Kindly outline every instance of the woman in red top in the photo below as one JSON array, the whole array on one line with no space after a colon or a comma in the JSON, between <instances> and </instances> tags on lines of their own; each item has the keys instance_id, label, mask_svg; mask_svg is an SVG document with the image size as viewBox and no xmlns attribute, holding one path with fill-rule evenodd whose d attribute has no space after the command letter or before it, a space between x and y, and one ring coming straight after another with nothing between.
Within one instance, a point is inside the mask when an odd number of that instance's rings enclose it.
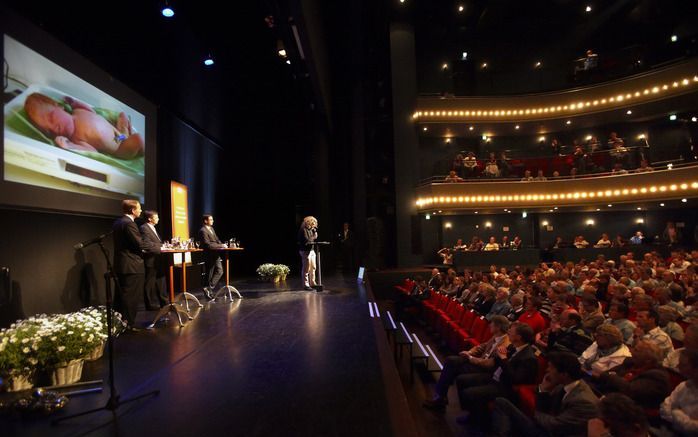
<instances>
[{"instance_id":1,"label":"woman in red top","mask_svg":"<svg viewBox=\"0 0 698 437\"><path fill-rule=\"evenodd\" d=\"M525 310L517 320L528 325L537 333L543 331L547 325L546 321L539 311L541 304L541 299L538 297L533 297L526 300Z\"/></svg>"}]
</instances>

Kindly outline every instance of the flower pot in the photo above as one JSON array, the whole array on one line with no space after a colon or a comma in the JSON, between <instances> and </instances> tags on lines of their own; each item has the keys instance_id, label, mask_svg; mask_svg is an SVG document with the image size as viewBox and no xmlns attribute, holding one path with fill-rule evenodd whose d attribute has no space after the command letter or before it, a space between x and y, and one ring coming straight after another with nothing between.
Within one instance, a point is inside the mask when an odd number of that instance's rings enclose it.
<instances>
[{"instance_id":1,"label":"flower pot","mask_svg":"<svg viewBox=\"0 0 698 437\"><path fill-rule=\"evenodd\" d=\"M33 377L33 372L26 374L21 374L10 376L8 379L8 386L7 388L8 392L13 392L25 390L33 388L34 384Z\"/></svg>"},{"instance_id":2,"label":"flower pot","mask_svg":"<svg viewBox=\"0 0 698 437\"><path fill-rule=\"evenodd\" d=\"M83 359L86 361L90 361L88 362L99 360L103 355L105 349L106 341L102 341L102 343L98 346Z\"/></svg>"},{"instance_id":3,"label":"flower pot","mask_svg":"<svg viewBox=\"0 0 698 437\"><path fill-rule=\"evenodd\" d=\"M279 283L280 281L280 275L276 275L272 278L272 282L275 283Z\"/></svg>"},{"instance_id":4,"label":"flower pot","mask_svg":"<svg viewBox=\"0 0 698 437\"><path fill-rule=\"evenodd\" d=\"M282 274L281 276L280 274L280 280L282 281L286 281L287 276L286 274Z\"/></svg>"},{"instance_id":5,"label":"flower pot","mask_svg":"<svg viewBox=\"0 0 698 437\"><path fill-rule=\"evenodd\" d=\"M62 363L63 365L54 369L51 374L52 385L66 385L76 383L81 379L84 362L83 358L77 360L73 360L67 363Z\"/></svg>"}]
</instances>

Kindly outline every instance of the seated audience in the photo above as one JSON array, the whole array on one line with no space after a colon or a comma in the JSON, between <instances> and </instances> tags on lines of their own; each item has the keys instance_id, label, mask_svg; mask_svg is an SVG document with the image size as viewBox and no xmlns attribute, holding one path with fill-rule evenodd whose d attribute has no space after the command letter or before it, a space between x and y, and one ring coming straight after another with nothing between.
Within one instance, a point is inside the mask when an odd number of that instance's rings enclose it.
<instances>
[{"instance_id":1,"label":"seated audience","mask_svg":"<svg viewBox=\"0 0 698 437\"><path fill-rule=\"evenodd\" d=\"M531 171L529 170L525 170L524 175L521 180L521 181L528 182L533 181L534 179L532 176Z\"/></svg>"},{"instance_id":2,"label":"seated audience","mask_svg":"<svg viewBox=\"0 0 698 437\"><path fill-rule=\"evenodd\" d=\"M520 410L507 398L496 398L492 422L495 436L509 436L517 434L524 436L586 436L587 422L597 416L598 399L588 385L581 379L583 374L576 356L567 352L549 354L547 372L538 390L535 413L533 418L529 417Z\"/></svg>"},{"instance_id":3,"label":"seated audience","mask_svg":"<svg viewBox=\"0 0 698 437\"><path fill-rule=\"evenodd\" d=\"M575 248L581 249L586 248L591 244L587 241L586 241L584 237L580 235L580 236L575 237L574 243L573 244Z\"/></svg>"},{"instance_id":4,"label":"seated audience","mask_svg":"<svg viewBox=\"0 0 698 437\"><path fill-rule=\"evenodd\" d=\"M634 335L635 341L640 339L647 340L657 345L662 353L662 358L666 358L668 355L674 348L670 337L658 326L659 322L659 316L656 310L652 309L647 310L642 310L637 312L637 327Z\"/></svg>"},{"instance_id":5,"label":"seated audience","mask_svg":"<svg viewBox=\"0 0 698 437\"><path fill-rule=\"evenodd\" d=\"M639 245L644 243L644 236L642 232L643 231L636 231L636 233L631 237L629 241L631 245Z\"/></svg>"},{"instance_id":6,"label":"seated audience","mask_svg":"<svg viewBox=\"0 0 698 437\"><path fill-rule=\"evenodd\" d=\"M488 321L494 317L499 315L503 316L507 316L511 311L512 307L509 301L509 290L505 287L499 287L497 290L495 301L490 310L485 317Z\"/></svg>"},{"instance_id":7,"label":"seated audience","mask_svg":"<svg viewBox=\"0 0 698 437\"><path fill-rule=\"evenodd\" d=\"M499 245L496 241L495 237L490 237L489 242L484 246L483 250L486 251L497 251L500 249Z\"/></svg>"},{"instance_id":8,"label":"seated audience","mask_svg":"<svg viewBox=\"0 0 698 437\"><path fill-rule=\"evenodd\" d=\"M537 176L533 179L536 181L547 181L547 177L545 177L543 170L538 170Z\"/></svg>"},{"instance_id":9,"label":"seated audience","mask_svg":"<svg viewBox=\"0 0 698 437\"><path fill-rule=\"evenodd\" d=\"M579 311L582 318L582 326L589 332L595 332L597 327L605 322L605 318L601 310L601 306L597 298L593 295L585 294L582 298L579 305Z\"/></svg>"},{"instance_id":10,"label":"seated audience","mask_svg":"<svg viewBox=\"0 0 698 437\"><path fill-rule=\"evenodd\" d=\"M644 159L640 161L640 166L634 171L639 173L644 172L650 172L654 170L649 164L647 160L645 159Z\"/></svg>"},{"instance_id":11,"label":"seated audience","mask_svg":"<svg viewBox=\"0 0 698 437\"><path fill-rule=\"evenodd\" d=\"M623 168L623 163L619 162L616 162L613 167L611 171L612 175L623 175L628 174L628 171Z\"/></svg>"},{"instance_id":12,"label":"seated audience","mask_svg":"<svg viewBox=\"0 0 698 437\"><path fill-rule=\"evenodd\" d=\"M455 420L462 425L468 424L469 419L481 420L487 416L488 403L496 398L514 398L513 386L523 384L535 384L538 372L538 360L536 356L535 349L532 345L534 334L530 326L520 323L513 323L508 330L508 336L511 343L506 349L500 346L495 357L495 369L492 374L480 373L463 374L457 377L456 382L461 406L466 412ZM500 357L505 354L505 358Z\"/></svg>"},{"instance_id":13,"label":"seated audience","mask_svg":"<svg viewBox=\"0 0 698 437\"><path fill-rule=\"evenodd\" d=\"M629 309L627 305L621 302L614 302L609 306L608 318L605 322L606 324L610 324L618 328L622 334L624 343L630 346L633 342L633 336L636 326L633 322L628 319L629 313Z\"/></svg>"},{"instance_id":14,"label":"seated audience","mask_svg":"<svg viewBox=\"0 0 698 437\"><path fill-rule=\"evenodd\" d=\"M511 248L511 243L509 240L507 235L504 235L502 238L502 243L499 245L501 250L506 250Z\"/></svg>"},{"instance_id":15,"label":"seated audience","mask_svg":"<svg viewBox=\"0 0 698 437\"><path fill-rule=\"evenodd\" d=\"M437 253L442 259L442 264L447 265L452 265L453 263L453 252L451 249L447 248L441 248Z\"/></svg>"},{"instance_id":16,"label":"seated audience","mask_svg":"<svg viewBox=\"0 0 698 437\"><path fill-rule=\"evenodd\" d=\"M680 383L661 405L660 412L661 417L671 425L673 431L681 435L698 435L698 352L691 350L684 350L679 357L679 372L688 379Z\"/></svg>"},{"instance_id":17,"label":"seated audience","mask_svg":"<svg viewBox=\"0 0 698 437\"><path fill-rule=\"evenodd\" d=\"M482 250L483 246L483 242L481 241L479 237L475 236L471 239L471 242L467 250L470 251L478 251Z\"/></svg>"},{"instance_id":18,"label":"seated audience","mask_svg":"<svg viewBox=\"0 0 698 437\"><path fill-rule=\"evenodd\" d=\"M583 371L588 374L594 377L598 377L602 373L623 363L626 358L631 356L631 352L623 342L623 336L618 328L609 324L603 324L597 327L595 334L595 340L582 354L579 358Z\"/></svg>"},{"instance_id":19,"label":"seated audience","mask_svg":"<svg viewBox=\"0 0 698 437\"><path fill-rule=\"evenodd\" d=\"M522 245L522 241L519 236L515 236L514 240L511 243L511 250L518 250L520 249Z\"/></svg>"},{"instance_id":20,"label":"seated audience","mask_svg":"<svg viewBox=\"0 0 698 437\"><path fill-rule=\"evenodd\" d=\"M538 297L532 297L527 299L525 305L525 310L518 319L518 322L524 323L531 327L535 334L542 331L546 328L546 322L539 310L542 304L542 300Z\"/></svg>"},{"instance_id":21,"label":"seated audience","mask_svg":"<svg viewBox=\"0 0 698 437\"><path fill-rule=\"evenodd\" d=\"M427 282L428 287L438 290L441 286L443 282L443 279L440 272L438 268L433 268L431 274L431 276Z\"/></svg>"},{"instance_id":22,"label":"seated audience","mask_svg":"<svg viewBox=\"0 0 698 437\"><path fill-rule=\"evenodd\" d=\"M611 247L612 243L609 239L608 235L605 233L603 233L600 240L594 245L594 248L606 248Z\"/></svg>"},{"instance_id":23,"label":"seated audience","mask_svg":"<svg viewBox=\"0 0 698 437\"><path fill-rule=\"evenodd\" d=\"M525 311L525 307L523 304L524 299L522 294L514 294L510 300L511 308L510 312L505 316L512 322L518 320L521 315Z\"/></svg>"},{"instance_id":24,"label":"seated audience","mask_svg":"<svg viewBox=\"0 0 698 437\"><path fill-rule=\"evenodd\" d=\"M482 174L485 177L491 178L495 178L500 176L500 171L496 157L494 153L490 153L489 159L486 163Z\"/></svg>"},{"instance_id":25,"label":"seated audience","mask_svg":"<svg viewBox=\"0 0 698 437\"><path fill-rule=\"evenodd\" d=\"M458 176L455 170L450 170L449 175L445 177L444 182L451 183L459 182L463 182L462 178Z\"/></svg>"},{"instance_id":26,"label":"seated audience","mask_svg":"<svg viewBox=\"0 0 698 437\"><path fill-rule=\"evenodd\" d=\"M464 158L463 163L464 178L474 178L476 173L477 165L477 160L475 156L474 152L468 152L467 156Z\"/></svg>"},{"instance_id":27,"label":"seated audience","mask_svg":"<svg viewBox=\"0 0 698 437\"><path fill-rule=\"evenodd\" d=\"M495 358L499 353L500 360L506 358L506 351L510 343L507 333L510 323L505 317L495 316L490 321L489 327L492 337L486 342L467 350L461 351L458 355L449 357L444 361L444 365L434 389L434 396L423 403L423 407L437 411L443 411L448 403L447 391L459 375L473 373L491 375L494 370Z\"/></svg>"},{"instance_id":28,"label":"seated audience","mask_svg":"<svg viewBox=\"0 0 698 437\"><path fill-rule=\"evenodd\" d=\"M667 305L662 305L657 308L659 316L659 326L672 340L672 342L684 342L684 330L676 321L681 317L679 312L671 306Z\"/></svg>"},{"instance_id":29,"label":"seated audience","mask_svg":"<svg viewBox=\"0 0 698 437\"><path fill-rule=\"evenodd\" d=\"M698 351L698 323L694 322L686 328L684 335L684 340L683 347L670 352L663 362L664 366L673 370L678 371L679 358L681 351L687 349L695 351Z\"/></svg>"},{"instance_id":30,"label":"seated audience","mask_svg":"<svg viewBox=\"0 0 698 437\"><path fill-rule=\"evenodd\" d=\"M647 418L643 409L627 396L617 393L613 393L602 398L599 403L599 417L588 420L587 437L645 437L649 435L649 424Z\"/></svg>"},{"instance_id":31,"label":"seated audience","mask_svg":"<svg viewBox=\"0 0 698 437\"><path fill-rule=\"evenodd\" d=\"M455 174L458 176L463 177L464 173L463 165L464 163L464 157L461 153L457 154L453 161L451 170L455 171Z\"/></svg>"},{"instance_id":32,"label":"seated audience","mask_svg":"<svg viewBox=\"0 0 698 437\"><path fill-rule=\"evenodd\" d=\"M550 331L547 336L547 339L541 338L537 344L547 352L562 351L571 352L578 356L582 354L594 341L588 331L583 328L581 317L575 310L571 309L566 311L561 315L559 324L556 326L552 326Z\"/></svg>"},{"instance_id":33,"label":"seated audience","mask_svg":"<svg viewBox=\"0 0 698 437\"><path fill-rule=\"evenodd\" d=\"M613 241L612 242L612 247L619 248L625 247L627 243L626 242L621 235L617 235Z\"/></svg>"}]
</instances>

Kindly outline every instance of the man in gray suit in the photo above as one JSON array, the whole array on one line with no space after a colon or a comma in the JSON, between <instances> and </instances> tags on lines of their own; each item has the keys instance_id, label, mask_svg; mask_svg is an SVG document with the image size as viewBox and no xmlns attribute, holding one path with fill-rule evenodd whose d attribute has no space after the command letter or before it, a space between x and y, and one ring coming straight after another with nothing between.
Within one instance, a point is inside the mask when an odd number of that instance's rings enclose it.
<instances>
[{"instance_id":1,"label":"man in gray suit","mask_svg":"<svg viewBox=\"0 0 698 437\"><path fill-rule=\"evenodd\" d=\"M569 352L553 352L548 357L548 368L544 378L538 389L535 414L533 418L529 417L506 398L496 398L492 420L494 435L499 436L510 436L514 434L512 430L517 430L518 435L529 437L550 436L577 436L581 437L587 435L587 421L597 416L599 401L590 388L581 378L583 374L577 356Z\"/></svg>"}]
</instances>

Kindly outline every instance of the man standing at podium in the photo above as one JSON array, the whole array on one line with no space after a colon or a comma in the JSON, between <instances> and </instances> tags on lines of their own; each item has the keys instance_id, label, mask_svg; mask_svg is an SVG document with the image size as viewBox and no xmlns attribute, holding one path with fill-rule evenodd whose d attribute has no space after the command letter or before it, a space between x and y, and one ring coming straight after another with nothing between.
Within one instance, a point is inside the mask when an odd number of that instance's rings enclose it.
<instances>
[{"instance_id":1,"label":"man standing at podium","mask_svg":"<svg viewBox=\"0 0 698 437\"><path fill-rule=\"evenodd\" d=\"M309 243L315 242L317 238L317 230L318 222L313 216L306 216L303 220L298 233L298 239L299 251L302 261L302 278L305 290L312 290L316 283L315 279L316 261L316 254L312 247Z\"/></svg>"},{"instance_id":2,"label":"man standing at podium","mask_svg":"<svg viewBox=\"0 0 698 437\"><path fill-rule=\"evenodd\" d=\"M198 236L201 246L204 250L204 255L206 267L208 274L208 286L204 288L204 294L209 299L213 299L213 293L223 274L222 260L217 249L225 247L215 232L213 227L214 219L212 215L207 214L203 216L203 225L199 231Z\"/></svg>"},{"instance_id":3,"label":"man standing at podium","mask_svg":"<svg viewBox=\"0 0 698 437\"><path fill-rule=\"evenodd\" d=\"M158 310L167 304L168 298L165 294L164 275L160 257L162 241L155 227L159 222L159 215L157 211L148 210L143 213L146 222L140 226L141 237L148 244L149 248L144 255L145 275L145 279L144 298L146 310Z\"/></svg>"},{"instance_id":4,"label":"man standing at podium","mask_svg":"<svg viewBox=\"0 0 698 437\"><path fill-rule=\"evenodd\" d=\"M143 292L145 271L143 255L148 249L148 245L142 238L134 219L141 215L141 204L136 200L127 199L121 202L124 215L115 221L113 225L114 255L114 268L119 284L116 291L114 302L115 309L120 312L128 323L128 329L132 331L138 330L134 326L137 310L137 303Z\"/></svg>"}]
</instances>

